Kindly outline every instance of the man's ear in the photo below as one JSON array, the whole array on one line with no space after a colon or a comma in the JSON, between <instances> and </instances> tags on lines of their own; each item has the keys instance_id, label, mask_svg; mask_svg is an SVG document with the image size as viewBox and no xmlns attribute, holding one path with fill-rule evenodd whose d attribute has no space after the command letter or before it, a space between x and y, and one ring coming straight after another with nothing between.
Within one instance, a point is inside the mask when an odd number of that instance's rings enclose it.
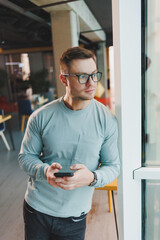
<instances>
[{"instance_id":1,"label":"man's ear","mask_svg":"<svg viewBox=\"0 0 160 240\"><path fill-rule=\"evenodd\" d=\"M61 81L64 86L65 86L69 85L67 83L66 77L64 75L60 74L60 76L59 76Z\"/></svg>"}]
</instances>

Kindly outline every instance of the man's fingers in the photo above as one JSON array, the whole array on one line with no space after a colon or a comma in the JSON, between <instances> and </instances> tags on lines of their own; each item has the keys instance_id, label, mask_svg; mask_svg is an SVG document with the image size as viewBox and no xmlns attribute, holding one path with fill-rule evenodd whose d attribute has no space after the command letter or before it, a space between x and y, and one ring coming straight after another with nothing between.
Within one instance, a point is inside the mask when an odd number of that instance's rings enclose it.
<instances>
[{"instance_id":1,"label":"man's fingers","mask_svg":"<svg viewBox=\"0 0 160 240\"><path fill-rule=\"evenodd\" d=\"M62 169L62 166L58 163L52 163L51 166L52 169L58 168L56 169Z\"/></svg>"},{"instance_id":2,"label":"man's fingers","mask_svg":"<svg viewBox=\"0 0 160 240\"><path fill-rule=\"evenodd\" d=\"M61 183L70 184L68 183L72 182L72 178L74 177L57 177L55 180L56 183Z\"/></svg>"},{"instance_id":3,"label":"man's fingers","mask_svg":"<svg viewBox=\"0 0 160 240\"><path fill-rule=\"evenodd\" d=\"M51 172L50 170L49 173L49 178L54 179L56 178L54 174L55 173L59 172L59 169L57 168L52 168Z\"/></svg>"}]
</instances>

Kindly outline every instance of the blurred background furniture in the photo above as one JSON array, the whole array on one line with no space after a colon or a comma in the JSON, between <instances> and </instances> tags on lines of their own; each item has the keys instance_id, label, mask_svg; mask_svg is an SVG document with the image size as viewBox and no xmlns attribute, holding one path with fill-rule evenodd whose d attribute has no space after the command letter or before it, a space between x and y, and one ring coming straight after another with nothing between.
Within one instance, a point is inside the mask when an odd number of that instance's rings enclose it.
<instances>
[{"instance_id":1,"label":"blurred background furniture","mask_svg":"<svg viewBox=\"0 0 160 240\"><path fill-rule=\"evenodd\" d=\"M26 118L28 121L29 116L32 114L33 110L32 111L31 101L27 99L18 99L18 106L19 120L21 123L21 132L23 132L24 128Z\"/></svg>"},{"instance_id":2,"label":"blurred background furniture","mask_svg":"<svg viewBox=\"0 0 160 240\"><path fill-rule=\"evenodd\" d=\"M105 105L106 106L108 106L111 110L111 98L110 97L104 98L99 98L95 96L94 98L98 101Z\"/></svg>"},{"instance_id":3,"label":"blurred background furniture","mask_svg":"<svg viewBox=\"0 0 160 240\"><path fill-rule=\"evenodd\" d=\"M18 111L16 102L7 102L6 97L7 96L0 96L0 109L3 109L5 113L16 112Z\"/></svg>"},{"instance_id":4,"label":"blurred background furniture","mask_svg":"<svg viewBox=\"0 0 160 240\"><path fill-rule=\"evenodd\" d=\"M1 115L0 120L0 136L2 137L2 141L3 140L5 145L9 152L11 150L6 138L3 132L4 132L6 128L5 127L5 121L6 121L3 116L4 116L4 112L3 109L0 109L0 117ZM8 118L7 119L7 120L11 118L10 114Z\"/></svg>"},{"instance_id":5,"label":"blurred background furniture","mask_svg":"<svg viewBox=\"0 0 160 240\"><path fill-rule=\"evenodd\" d=\"M40 96L39 94L34 94L32 97L31 105L33 110L35 110L39 108L50 101L49 100L48 98L44 98L44 96Z\"/></svg>"},{"instance_id":6,"label":"blurred background furniture","mask_svg":"<svg viewBox=\"0 0 160 240\"><path fill-rule=\"evenodd\" d=\"M114 216L116 228L117 237L117 240L119 239L118 227L117 218L115 206L114 194L113 191L117 190L117 179L116 179L111 183L104 186L105 187L96 188L96 190L108 190L108 200L109 208L109 212L112 212L112 201L113 203Z\"/></svg>"},{"instance_id":7,"label":"blurred background furniture","mask_svg":"<svg viewBox=\"0 0 160 240\"><path fill-rule=\"evenodd\" d=\"M44 99L48 99L48 103L54 100L53 95L54 94L50 91L47 91L49 92L45 92L44 95L43 93Z\"/></svg>"},{"instance_id":8,"label":"blurred background furniture","mask_svg":"<svg viewBox=\"0 0 160 240\"><path fill-rule=\"evenodd\" d=\"M49 102L48 98L44 98L44 96L42 96L38 98L38 101L34 103L34 109L36 109L40 107Z\"/></svg>"}]
</instances>

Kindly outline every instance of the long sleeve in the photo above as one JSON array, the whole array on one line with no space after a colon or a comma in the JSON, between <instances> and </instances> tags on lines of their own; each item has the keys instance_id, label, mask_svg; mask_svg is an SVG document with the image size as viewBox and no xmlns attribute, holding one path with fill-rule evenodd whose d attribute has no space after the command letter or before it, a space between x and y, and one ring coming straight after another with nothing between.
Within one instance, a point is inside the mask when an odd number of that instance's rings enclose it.
<instances>
[{"instance_id":1,"label":"long sleeve","mask_svg":"<svg viewBox=\"0 0 160 240\"><path fill-rule=\"evenodd\" d=\"M111 182L118 177L118 176L120 172L120 163L118 146L117 141L118 143L118 126L116 118L113 116L108 120L107 129L107 135L102 145L100 153L100 160L101 164L99 169L95 171L97 174L98 181L94 187L102 187L107 184Z\"/></svg>"},{"instance_id":2,"label":"long sleeve","mask_svg":"<svg viewBox=\"0 0 160 240\"><path fill-rule=\"evenodd\" d=\"M19 156L19 161L20 165L27 173L30 177L26 193L25 198L29 205L39 211L49 215L59 217L80 216L82 212L88 213L91 208L92 199L94 188L92 187L86 186L74 189L71 191L64 190L60 188L53 188L45 178L45 170L54 162L60 163L66 170L72 165L78 163L84 164L90 171L97 171L98 181L96 187L104 186L106 184L113 181L119 174L120 168L120 164L117 143L118 133L117 122L115 118L105 106L94 100L85 108L78 111L74 111L66 107L61 98L50 103L35 111L30 117L22 144ZM99 160L101 160L101 165L98 170Z\"/></svg>"},{"instance_id":3,"label":"long sleeve","mask_svg":"<svg viewBox=\"0 0 160 240\"><path fill-rule=\"evenodd\" d=\"M33 178L37 181L43 181L46 179L45 174L45 172L47 168L49 165L41 161L40 157L42 150L42 141L40 128L37 125L36 117L32 114L29 119L27 126L27 127L22 143L19 155L19 162L20 166L29 176Z\"/></svg>"}]
</instances>

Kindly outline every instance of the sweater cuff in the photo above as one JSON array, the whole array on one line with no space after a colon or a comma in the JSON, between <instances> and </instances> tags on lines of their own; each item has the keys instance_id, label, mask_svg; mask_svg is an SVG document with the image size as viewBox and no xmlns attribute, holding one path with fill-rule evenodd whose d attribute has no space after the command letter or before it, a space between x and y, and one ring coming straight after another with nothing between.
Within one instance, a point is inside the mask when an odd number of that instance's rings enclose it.
<instances>
[{"instance_id":1,"label":"sweater cuff","mask_svg":"<svg viewBox=\"0 0 160 240\"><path fill-rule=\"evenodd\" d=\"M42 181L47 180L46 175L47 167L48 169L49 165L45 163L43 164L41 164L37 165L37 169L36 178L37 181Z\"/></svg>"},{"instance_id":2,"label":"sweater cuff","mask_svg":"<svg viewBox=\"0 0 160 240\"><path fill-rule=\"evenodd\" d=\"M49 167L48 163L46 166L45 164L44 171L44 180L47 180L46 174L47 170Z\"/></svg>"},{"instance_id":3,"label":"sweater cuff","mask_svg":"<svg viewBox=\"0 0 160 240\"><path fill-rule=\"evenodd\" d=\"M94 188L97 188L101 186L102 185L101 182L102 177L100 172L97 170L93 171L97 174L97 182L94 186Z\"/></svg>"}]
</instances>

